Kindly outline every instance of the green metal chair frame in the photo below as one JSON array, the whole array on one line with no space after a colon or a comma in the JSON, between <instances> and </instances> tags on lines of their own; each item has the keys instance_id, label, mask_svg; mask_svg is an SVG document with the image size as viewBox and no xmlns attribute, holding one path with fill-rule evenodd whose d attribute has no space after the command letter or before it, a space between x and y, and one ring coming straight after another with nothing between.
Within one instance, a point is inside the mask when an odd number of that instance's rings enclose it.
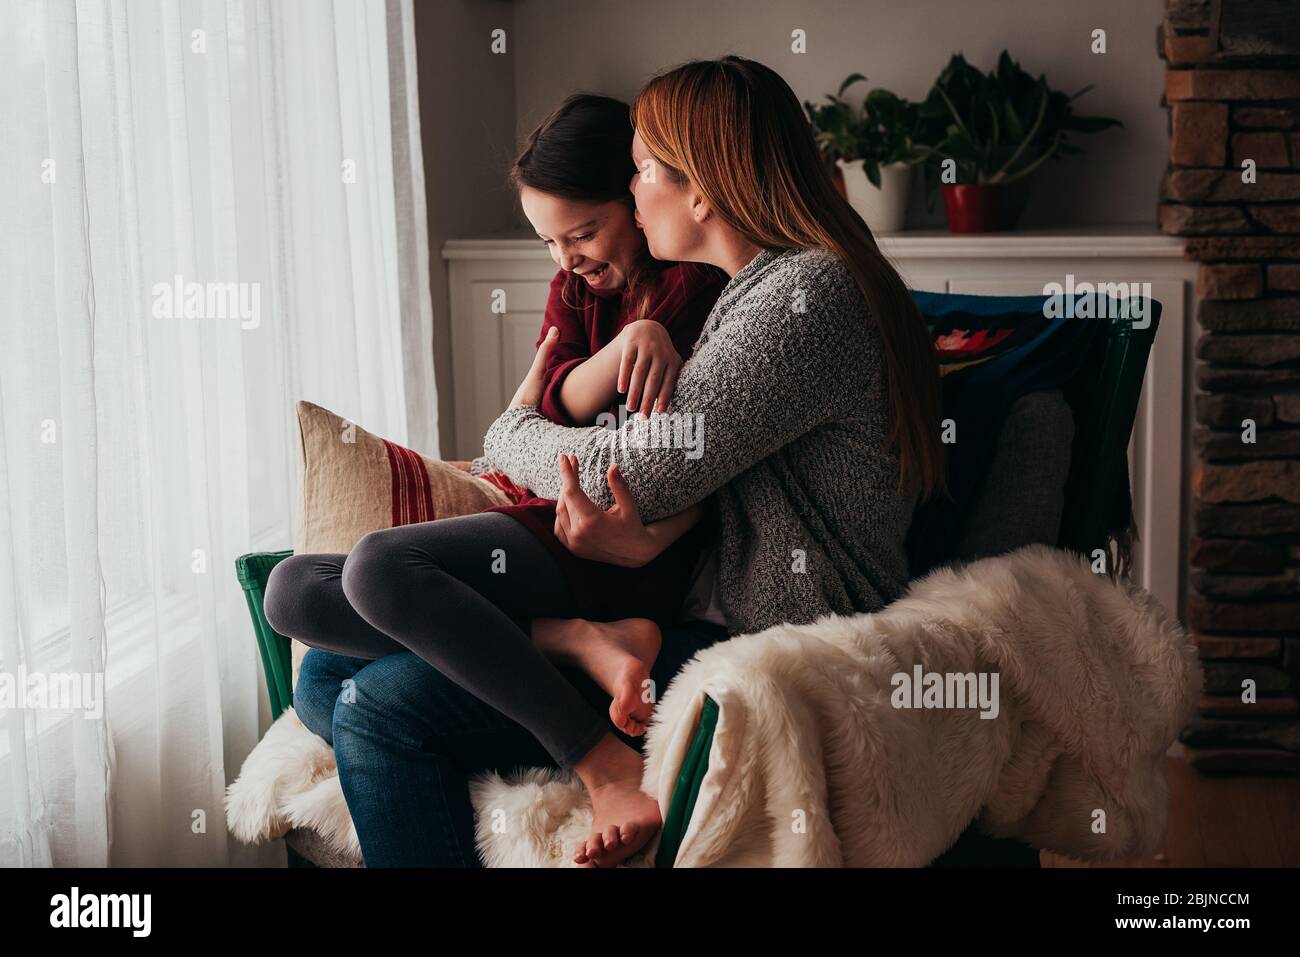
<instances>
[{"instance_id":1,"label":"green metal chair frame","mask_svg":"<svg viewBox=\"0 0 1300 957\"><path fill-rule=\"evenodd\" d=\"M1139 329L1128 318L1078 320L1106 322L1108 327L1094 339L1093 353L1087 360L1078 384L1088 398L1081 421L1077 417L1059 546L1087 555L1105 545L1110 512L1126 468L1124 456L1105 453L1128 447L1150 349L1159 324L1161 303L1149 300L1150 323ZM263 613L263 595L270 572L291 550L245 554L236 560L237 575L246 596L266 676L272 717L277 719L292 702L291 642L272 628ZM707 767L718 716L718 705L706 694L697 728L684 759L664 823L655 866L672 867L690 822ZM290 866L303 866L304 862L291 852Z\"/></svg>"}]
</instances>

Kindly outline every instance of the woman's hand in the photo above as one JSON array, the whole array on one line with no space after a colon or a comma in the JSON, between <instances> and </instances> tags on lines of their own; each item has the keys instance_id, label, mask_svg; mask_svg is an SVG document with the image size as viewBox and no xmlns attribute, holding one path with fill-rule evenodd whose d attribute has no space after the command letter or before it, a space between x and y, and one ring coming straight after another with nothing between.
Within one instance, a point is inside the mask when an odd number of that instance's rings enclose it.
<instances>
[{"instance_id":1,"label":"woman's hand","mask_svg":"<svg viewBox=\"0 0 1300 957\"><path fill-rule=\"evenodd\" d=\"M537 350L532 363L508 407L512 409L521 406L537 407L541 404L544 381L544 375L549 355L558 338L558 328L551 325Z\"/></svg>"},{"instance_id":2,"label":"woman's hand","mask_svg":"<svg viewBox=\"0 0 1300 957\"><path fill-rule=\"evenodd\" d=\"M663 547L641 520L634 501L615 464L609 467L606 478L616 503L607 511L600 509L586 495L579 482L576 457L561 454L559 462L562 491L557 503L555 533L560 542L578 557L626 567L641 567L657 556Z\"/></svg>"},{"instance_id":3,"label":"woman's hand","mask_svg":"<svg viewBox=\"0 0 1300 957\"><path fill-rule=\"evenodd\" d=\"M684 364L665 326L653 320L637 320L625 326L619 335L622 348L617 384L618 393L627 393L626 407L630 414L641 410L645 415L655 411L666 411L673 394L680 369Z\"/></svg>"}]
</instances>

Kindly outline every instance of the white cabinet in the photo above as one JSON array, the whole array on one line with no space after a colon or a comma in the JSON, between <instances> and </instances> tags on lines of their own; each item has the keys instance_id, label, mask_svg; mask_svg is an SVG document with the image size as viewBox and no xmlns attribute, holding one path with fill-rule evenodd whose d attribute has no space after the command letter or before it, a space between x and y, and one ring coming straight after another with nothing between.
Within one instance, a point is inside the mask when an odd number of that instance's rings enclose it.
<instances>
[{"instance_id":1,"label":"white cabinet","mask_svg":"<svg viewBox=\"0 0 1300 957\"><path fill-rule=\"evenodd\" d=\"M1041 295L1048 283L1085 282L1150 282L1152 296L1163 304L1162 319L1147 372L1129 453L1135 510L1140 536L1135 548L1136 578L1174 613L1179 609L1187 493L1181 480L1191 466L1187 436L1191 402L1192 299L1196 264L1182 259L1183 240L1143 227L1113 227L962 236L924 230L881 237L879 245L912 289L988 295ZM544 247L535 237L449 241L442 252L449 268L456 458L469 458L481 452L481 435L510 400L529 364L541 322L550 280L557 270Z\"/></svg>"}]
</instances>

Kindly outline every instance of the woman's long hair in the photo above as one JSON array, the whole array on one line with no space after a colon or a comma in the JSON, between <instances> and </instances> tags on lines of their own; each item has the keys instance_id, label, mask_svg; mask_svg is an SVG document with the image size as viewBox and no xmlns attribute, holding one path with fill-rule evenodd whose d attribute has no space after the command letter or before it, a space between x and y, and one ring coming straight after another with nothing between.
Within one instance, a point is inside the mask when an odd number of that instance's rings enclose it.
<instances>
[{"instance_id":1,"label":"woman's long hair","mask_svg":"<svg viewBox=\"0 0 1300 957\"><path fill-rule=\"evenodd\" d=\"M922 501L946 487L944 451L940 440L941 392L936 353L924 319L902 278L881 252L867 225L834 187L797 97L776 71L753 61L730 55L719 60L690 62L648 81L632 105L632 123L658 164L676 183L690 182L705 196L721 219L752 243L764 249L821 248L835 253L852 273L881 329L890 403L890 443L900 463L900 491L917 487Z\"/></svg>"},{"instance_id":2,"label":"woman's long hair","mask_svg":"<svg viewBox=\"0 0 1300 957\"><path fill-rule=\"evenodd\" d=\"M628 186L636 168L631 156L633 132L628 103L605 96L580 93L571 95L529 134L509 173L510 184L517 190L524 186L565 199L599 203L619 201L634 209L634 198ZM636 316L644 319L655 284L667 264L652 258L643 244L643 253L629 270L625 295L637 296ZM583 285L583 281L569 273L563 291L567 304Z\"/></svg>"}]
</instances>

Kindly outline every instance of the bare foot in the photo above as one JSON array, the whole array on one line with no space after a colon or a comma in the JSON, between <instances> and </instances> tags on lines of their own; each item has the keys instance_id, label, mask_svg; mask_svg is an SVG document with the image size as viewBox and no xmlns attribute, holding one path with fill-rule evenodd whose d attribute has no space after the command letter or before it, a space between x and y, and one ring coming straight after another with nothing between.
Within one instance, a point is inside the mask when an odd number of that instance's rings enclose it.
<instances>
[{"instance_id":1,"label":"bare foot","mask_svg":"<svg viewBox=\"0 0 1300 957\"><path fill-rule=\"evenodd\" d=\"M592 830L588 838L577 846L573 860L579 865L591 867L611 867L632 856L646 845L663 824L656 800L641 790L642 757L612 734L608 734L574 769L586 786L593 805Z\"/></svg>"},{"instance_id":2,"label":"bare foot","mask_svg":"<svg viewBox=\"0 0 1300 957\"><path fill-rule=\"evenodd\" d=\"M550 658L575 664L593 678L612 699L609 710L611 721L624 733L634 737L644 734L656 700L655 690L650 677L650 670L661 648L662 636L659 627L649 619L631 618L613 622L593 622L580 619L537 619L531 624L534 644Z\"/></svg>"}]
</instances>

